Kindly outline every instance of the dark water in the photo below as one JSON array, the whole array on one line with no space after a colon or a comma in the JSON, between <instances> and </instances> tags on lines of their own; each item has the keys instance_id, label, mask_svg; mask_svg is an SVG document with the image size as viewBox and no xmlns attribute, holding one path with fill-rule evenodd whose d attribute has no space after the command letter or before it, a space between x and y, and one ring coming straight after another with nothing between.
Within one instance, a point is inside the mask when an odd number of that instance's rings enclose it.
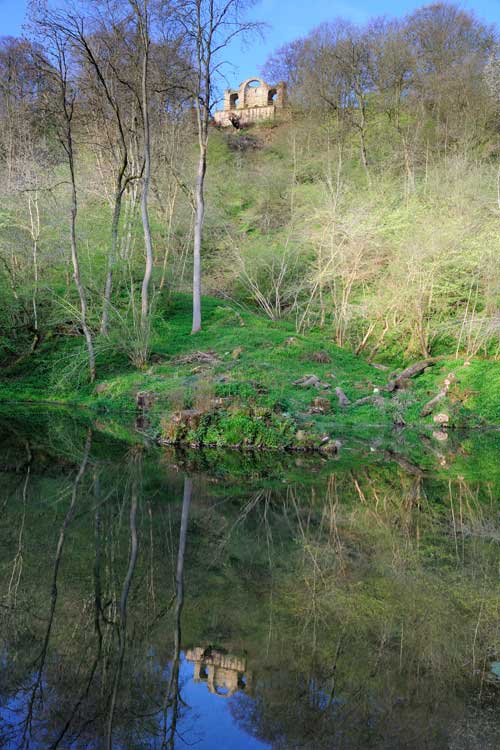
<instances>
[{"instance_id":1,"label":"dark water","mask_svg":"<svg viewBox=\"0 0 500 750\"><path fill-rule=\"evenodd\" d=\"M500 692L495 672L500 657L500 527L498 437L397 438L391 447L372 436L367 442L346 439L338 460L301 456L177 453L128 444L66 417L40 413L0 417L0 748L17 748L198 748L202 750L320 750L328 748L500 748Z\"/></svg>"}]
</instances>

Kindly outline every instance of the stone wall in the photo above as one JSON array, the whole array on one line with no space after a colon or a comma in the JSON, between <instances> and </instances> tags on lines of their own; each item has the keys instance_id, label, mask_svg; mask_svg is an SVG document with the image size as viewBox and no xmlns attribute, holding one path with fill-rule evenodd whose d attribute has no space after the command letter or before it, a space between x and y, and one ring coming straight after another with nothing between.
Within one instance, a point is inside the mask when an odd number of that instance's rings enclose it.
<instances>
[{"instance_id":1,"label":"stone wall","mask_svg":"<svg viewBox=\"0 0 500 750\"><path fill-rule=\"evenodd\" d=\"M235 114L239 117L241 126L244 126L257 121L268 120L274 120L277 115L277 108L274 104L269 106L261 107L256 107L245 109L238 109L227 111L219 111L215 113L214 118L215 123L220 126L226 127L232 124L229 118L231 114Z\"/></svg>"},{"instance_id":2,"label":"stone wall","mask_svg":"<svg viewBox=\"0 0 500 750\"><path fill-rule=\"evenodd\" d=\"M286 103L286 85L282 83L271 85L258 78L250 78L240 84L239 89L227 89L224 94L224 109L215 113L214 120L217 125L224 127L232 125L231 117L237 116L242 127L257 121L272 120L283 113L279 110L284 110Z\"/></svg>"}]
</instances>

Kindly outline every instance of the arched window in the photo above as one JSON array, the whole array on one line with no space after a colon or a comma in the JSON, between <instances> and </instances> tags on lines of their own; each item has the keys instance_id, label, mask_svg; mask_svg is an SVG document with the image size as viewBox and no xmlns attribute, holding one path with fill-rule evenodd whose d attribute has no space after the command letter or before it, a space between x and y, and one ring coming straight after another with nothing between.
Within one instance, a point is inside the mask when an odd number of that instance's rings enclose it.
<instances>
[{"instance_id":1,"label":"arched window","mask_svg":"<svg viewBox=\"0 0 500 750\"><path fill-rule=\"evenodd\" d=\"M275 88L270 88L268 94L268 104L272 105L276 103L277 93L277 89Z\"/></svg>"},{"instance_id":2,"label":"arched window","mask_svg":"<svg viewBox=\"0 0 500 750\"><path fill-rule=\"evenodd\" d=\"M235 110L238 106L239 101L239 97L238 93L235 93L230 95L230 108Z\"/></svg>"}]
</instances>

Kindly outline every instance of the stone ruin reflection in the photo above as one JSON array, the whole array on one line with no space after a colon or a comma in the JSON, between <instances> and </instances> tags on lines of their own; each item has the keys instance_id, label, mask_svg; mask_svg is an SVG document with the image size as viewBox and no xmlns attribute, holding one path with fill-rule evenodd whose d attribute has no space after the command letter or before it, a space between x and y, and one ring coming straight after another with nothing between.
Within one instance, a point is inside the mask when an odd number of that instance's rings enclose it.
<instances>
[{"instance_id":1,"label":"stone ruin reflection","mask_svg":"<svg viewBox=\"0 0 500 750\"><path fill-rule=\"evenodd\" d=\"M252 673L247 670L246 658L224 653L215 649L199 647L186 650L186 660L194 664L194 682L206 682L210 692L223 697L230 697L239 691L251 692Z\"/></svg>"}]
</instances>

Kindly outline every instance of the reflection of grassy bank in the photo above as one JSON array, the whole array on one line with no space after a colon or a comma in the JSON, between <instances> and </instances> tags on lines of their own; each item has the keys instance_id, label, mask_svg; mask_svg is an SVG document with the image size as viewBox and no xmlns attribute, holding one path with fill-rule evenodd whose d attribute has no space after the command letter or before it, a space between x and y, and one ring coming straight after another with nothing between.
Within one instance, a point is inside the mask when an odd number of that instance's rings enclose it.
<instances>
[{"instance_id":1,"label":"reflection of grassy bank","mask_svg":"<svg viewBox=\"0 0 500 750\"><path fill-rule=\"evenodd\" d=\"M255 677L255 695L238 720L251 723L253 732L263 737L282 736L290 747L330 747L339 733L365 746L382 735L413 749L450 735L467 699L475 695L488 696L487 669L500 650L498 634L498 509L490 484L406 473L401 466L348 454L335 462L280 454L273 468L270 454L259 454L253 467L248 454L230 453L226 464L218 452L176 453L123 447L97 434L66 530L65 546L57 581L57 602L45 675L51 700L46 702L45 718L58 724L50 706L58 706L58 717L69 715L76 695L85 693L86 664L92 664L99 641L93 625L97 579L104 615L100 622L103 639L102 665L98 672L99 695L109 695L119 652L119 602L130 556L130 511L133 492L138 493L137 534L139 552L128 603L124 677L118 698L118 732L154 732L154 721L143 722L138 716L153 713L166 687L163 667L172 655L172 605L184 470L195 476L185 564L186 598L182 628L183 646L217 646L233 653L246 653ZM16 426L17 443L11 432L9 466L0 475L0 495L5 519L0 529L0 598L4 652L16 661L5 671L0 690L3 696L28 679L46 633L55 552L67 514L87 430L51 423L48 436L39 422L30 448L20 419ZM95 706L90 702L77 718L93 727Z\"/></svg>"},{"instance_id":2,"label":"reflection of grassy bank","mask_svg":"<svg viewBox=\"0 0 500 750\"><path fill-rule=\"evenodd\" d=\"M438 408L449 415L452 424L500 423L499 368L496 362L472 361L467 367L462 360L440 361L405 389L390 393L383 391L391 372L378 370L359 357L334 345L325 331L313 331L299 336L288 322L274 322L214 298L205 301L205 329L195 337L190 337L190 300L180 294L170 302L166 302L155 333L151 365L144 372L133 369L122 355L110 355L104 346L99 369L100 381L95 388L85 383L84 351L79 340L49 340L28 360L3 373L0 398L15 401L50 401L83 405L104 416L121 411L135 414L137 394L141 392L148 407L147 429L153 435L164 434L185 443L206 443L221 446L236 445L317 447L325 434L335 438L342 429L375 426L387 429L402 421L420 426L424 423L419 414L423 405L441 389L446 376L452 373L455 379L447 397ZM187 408L200 413L200 418L186 429L172 428L170 414ZM352 402L371 396L379 396L375 403L340 407L334 391L339 386ZM293 383L308 374L315 374L328 389L303 388ZM211 353L208 360L197 361L195 352ZM313 403L316 397L327 400L319 408Z\"/></svg>"},{"instance_id":3,"label":"reflection of grassy bank","mask_svg":"<svg viewBox=\"0 0 500 750\"><path fill-rule=\"evenodd\" d=\"M498 533L498 508L486 488L461 484L408 478L395 482L393 472L371 468L355 472L335 472L324 491L304 496L298 488L291 488L283 502L288 521L293 525L295 543L291 558L277 573L270 597L275 651L265 659L268 683L263 685L258 709L251 718L269 740L284 731L291 747L295 738L299 747L329 748L349 736L355 747L371 747L375 737L381 738L373 747L450 747L456 724L464 718L464 703L478 695L498 706L498 694L489 681L489 663L499 653L498 608L500 589L497 574L499 551L492 529ZM488 709L481 715L479 700L469 737L480 743ZM262 533L274 515L261 513ZM295 713L289 706L300 700L301 710ZM328 700L331 711L324 710Z\"/></svg>"},{"instance_id":4,"label":"reflection of grassy bank","mask_svg":"<svg viewBox=\"0 0 500 750\"><path fill-rule=\"evenodd\" d=\"M255 481L272 486L279 485L283 480L314 484L320 476L326 476L333 470L358 469L360 464L373 467L389 463L414 476L486 482L495 497L500 495L500 467L498 463L500 448L500 432L493 430L448 431L438 439L409 428L394 430L363 426L342 428L340 449L336 455L289 451L261 450L232 450L202 447L155 447L153 442L135 428L133 419L125 415L109 414L102 418L85 409L73 409L69 406L47 407L42 405L10 406L2 405L0 409L0 428L3 456L7 457L9 452L19 450L19 445L29 444L34 451L39 444L45 451L49 444L53 453L65 455L77 463L81 455L78 446L89 427L94 431L91 453L98 459L111 453L118 461L131 446L140 445L148 455L161 455L163 464L193 474L204 474L221 483L227 482L234 491L246 490L247 481Z\"/></svg>"}]
</instances>

